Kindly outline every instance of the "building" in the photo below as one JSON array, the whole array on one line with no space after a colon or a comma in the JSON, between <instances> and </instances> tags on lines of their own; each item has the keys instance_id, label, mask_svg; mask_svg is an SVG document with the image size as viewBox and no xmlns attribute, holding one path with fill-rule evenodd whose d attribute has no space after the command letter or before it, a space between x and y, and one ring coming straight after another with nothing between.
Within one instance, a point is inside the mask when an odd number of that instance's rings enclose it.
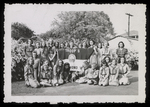
<instances>
[{"instance_id":1,"label":"building","mask_svg":"<svg viewBox=\"0 0 150 107\"><path fill-rule=\"evenodd\" d=\"M131 30L130 33L129 38L138 39L138 31L134 30ZM121 36L128 37L128 33L123 33L125 34L121 34Z\"/></svg>"},{"instance_id":2,"label":"building","mask_svg":"<svg viewBox=\"0 0 150 107\"><path fill-rule=\"evenodd\" d=\"M118 47L118 43L121 41L123 41L125 45L125 49L126 47L129 51L133 51L138 52L138 48L139 44L138 39L133 38L125 36L118 35L120 36L116 36L108 40L109 44L109 48L112 50L116 50Z\"/></svg>"}]
</instances>

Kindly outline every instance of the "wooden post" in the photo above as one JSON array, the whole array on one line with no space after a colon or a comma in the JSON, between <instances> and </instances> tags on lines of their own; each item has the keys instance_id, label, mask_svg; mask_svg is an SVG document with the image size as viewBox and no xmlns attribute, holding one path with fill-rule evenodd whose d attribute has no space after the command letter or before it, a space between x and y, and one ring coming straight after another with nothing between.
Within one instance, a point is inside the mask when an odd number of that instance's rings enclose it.
<instances>
[{"instance_id":1,"label":"wooden post","mask_svg":"<svg viewBox=\"0 0 150 107\"><path fill-rule=\"evenodd\" d=\"M127 16L128 14L128 38L130 35L130 16L134 16L129 13L126 13Z\"/></svg>"}]
</instances>

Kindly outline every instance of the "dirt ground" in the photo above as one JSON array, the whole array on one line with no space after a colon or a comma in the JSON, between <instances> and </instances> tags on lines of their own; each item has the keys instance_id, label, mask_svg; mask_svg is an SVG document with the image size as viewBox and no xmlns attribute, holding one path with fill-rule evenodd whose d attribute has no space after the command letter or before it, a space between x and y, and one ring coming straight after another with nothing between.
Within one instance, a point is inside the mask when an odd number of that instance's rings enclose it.
<instances>
[{"instance_id":1,"label":"dirt ground","mask_svg":"<svg viewBox=\"0 0 150 107\"><path fill-rule=\"evenodd\" d=\"M24 83L24 81L14 82L12 84L12 95L15 96L32 96L37 95L42 96L59 95L92 95L138 95L138 71L131 71L130 76L129 74L129 79L131 83L130 85L122 86L108 86L104 87L96 85L81 84L75 83L69 83L56 87L48 87L34 88L26 87Z\"/></svg>"}]
</instances>

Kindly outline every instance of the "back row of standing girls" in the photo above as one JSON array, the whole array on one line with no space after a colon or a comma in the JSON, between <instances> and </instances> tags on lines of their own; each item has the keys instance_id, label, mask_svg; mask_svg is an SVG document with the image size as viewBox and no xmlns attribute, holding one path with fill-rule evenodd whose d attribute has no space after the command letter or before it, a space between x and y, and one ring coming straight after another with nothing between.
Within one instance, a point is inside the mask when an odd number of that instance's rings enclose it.
<instances>
[{"instance_id":1,"label":"back row of standing girls","mask_svg":"<svg viewBox=\"0 0 150 107\"><path fill-rule=\"evenodd\" d=\"M62 80L57 78L62 78L59 72L56 73L56 68L59 68L58 72L59 71L63 70L63 68L61 66L63 62L64 61L59 61L58 49L67 48L69 48L67 43L64 45L62 42L59 47L59 42L57 42L54 44L52 39L51 38L47 44L47 46L45 41L42 42L41 47L39 42L36 43L36 48L32 45L33 43L31 39L28 40L28 44L25 48L24 50L27 60L28 58L26 66L24 68L26 84L27 86L33 84L32 86L34 87L38 87L39 85L38 81L40 81L41 83L49 83L45 85L51 85L52 81L48 81L43 78L51 78L55 77L53 83L58 83L55 81L56 77L58 81L59 79L59 83L62 83ZM101 69L103 68L101 63L104 58L106 59L106 63L107 62L107 59L112 58L112 55L108 47L109 44L107 42L102 45L101 43L98 43L98 46L95 46L93 41L91 40L89 44L91 45L88 48L93 48L94 50L93 54L90 57L88 61L89 61L91 66L94 64L98 65L100 67L100 71L102 71ZM124 44L123 42L119 42L118 44L118 48L116 51L117 58L121 58L126 56L125 55L127 54L127 49L124 48ZM87 48L85 42L84 41L82 45L80 43L78 47L73 47L73 42L70 42L70 48ZM52 74L45 75L43 75L47 73L48 70L54 71L53 72L53 76L51 76ZM123 68L124 67L128 65L125 65L125 66L121 64L120 67L123 66L122 68L122 71L127 68L129 67ZM45 73L40 72L38 71L44 71ZM30 79L26 78L29 77ZM40 77L40 80L39 79L38 77ZM109 65L110 61L109 63L107 63ZM60 65L59 66L59 67L56 66ZM43 79L41 79L42 76ZM105 57L107 56L108 58ZM59 63L56 63L57 62ZM29 83L30 82L32 83Z\"/></svg>"}]
</instances>

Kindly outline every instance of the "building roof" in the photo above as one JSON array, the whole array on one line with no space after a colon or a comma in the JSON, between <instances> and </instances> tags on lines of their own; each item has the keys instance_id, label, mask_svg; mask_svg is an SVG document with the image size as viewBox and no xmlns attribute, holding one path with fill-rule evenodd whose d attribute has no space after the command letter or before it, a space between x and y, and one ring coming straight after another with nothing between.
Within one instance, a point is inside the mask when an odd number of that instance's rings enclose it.
<instances>
[{"instance_id":1,"label":"building roof","mask_svg":"<svg viewBox=\"0 0 150 107\"><path fill-rule=\"evenodd\" d=\"M138 31L134 30L131 30L130 32L130 36L134 36L138 35ZM128 36L128 31L127 33L121 34L123 36Z\"/></svg>"},{"instance_id":2,"label":"building roof","mask_svg":"<svg viewBox=\"0 0 150 107\"><path fill-rule=\"evenodd\" d=\"M127 36L117 35L119 36L114 36L114 37L109 39L108 41L112 40L118 37L122 37L128 39L139 41L137 40L139 39L131 38Z\"/></svg>"}]
</instances>

